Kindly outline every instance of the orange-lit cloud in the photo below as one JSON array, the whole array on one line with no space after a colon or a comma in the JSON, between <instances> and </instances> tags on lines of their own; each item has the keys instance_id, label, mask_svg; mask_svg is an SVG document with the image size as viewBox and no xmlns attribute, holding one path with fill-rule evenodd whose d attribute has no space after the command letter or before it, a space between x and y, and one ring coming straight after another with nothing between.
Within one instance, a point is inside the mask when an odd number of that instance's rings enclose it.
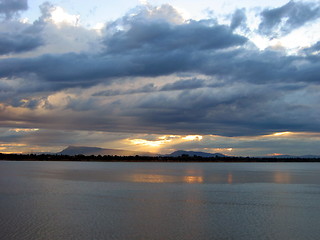
<instances>
[{"instance_id":1,"label":"orange-lit cloud","mask_svg":"<svg viewBox=\"0 0 320 240\"><path fill-rule=\"evenodd\" d=\"M201 141L204 137L200 135L188 135L184 136L176 135L163 135L165 136L160 136L158 137L154 140L150 140L141 138L133 139L126 139L126 140L130 145L134 145L139 147L143 147L148 151L159 151L161 147L167 147L170 145L172 145L184 142L197 141Z\"/></svg>"},{"instance_id":2,"label":"orange-lit cloud","mask_svg":"<svg viewBox=\"0 0 320 240\"><path fill-rule=\"evenodd\" d=\"M196 140L200 141L204 138L200 135L188 135L184 137L182 137L182 140L191 141L195 141Z\"/></svg>"},{"instance_id":3,"label":"orange-lit cloud","mask_svg":"<svg viewBox=\"0 0 320 240\"><path fill-rule=\"evenodd\" d=\"M11 144L8 143L4 144L0 144L0 147L15 147L28 146L25 144L19 144L15 143L17 144Z\"/></svg>"},{"instance_id":4,"label":"orange-lit cloud","mask_svg":"<svg viewBox=\"0 0 320 240\"><path fill-rule=\"evenodd\" d=\"M287 136L293 133L291 132L288 131L284 132L278 132L271 134L274 136Z\"/></svg>"},{"instance_id":5,"label":"orange-lit cloud","mask_svg":"<svg viewBox=\"0 0 320 240\"><path fill-rule=\"evenodd\" d=\"M153 140L137 139L130 139L132 140L128 140L134 145L139 145L149 147L158 147L164 144L168 143L172 141L171 139L162 139L151 141Z\"/></svg>"},{"instance_id":6,"label":"orange-lit cloud","mask_svg":"<svg viewBox=\"0 0 320 240\"><path fill-rule=\"evenodd\" d=\"M15 129L11 129L8 131L19 132L32 132L39 131L39 129L37 128L13 128Z\"/></svg>"},{"instance_id":7,"label":"orange-lit cloud","mask_svg":"<svg viewBox=\"0 0 320 240\"><path fill-rule=\"evenodd\" d=\"M17 143L0 143L0 150L3 154L4 153L8 154L15 153L19 154L25 152L23 151L26 147L27 149L27 144Z\"/></svg>"},{"instance_id":8,"label":"orange-lit cloud","mask_svg":"<svg viewBox=\"0 0 320 240\"><path fill-rule=\"evenodd\" d=\"M228 151L229 152L233 151L233 148L214 148L214 151L217 152L224 152Z\"/></svg>"},{"instance_id":9,"label":"orange-lit cloud","mask_svg":"<svg viewBox=\"0 0 320 240\"><path fill-rule=\"evenodd\" d=\"M267 156L281 156L285 154L277 153L270 153L272 154L267 154Z\"/></svg>"}]
</instances>

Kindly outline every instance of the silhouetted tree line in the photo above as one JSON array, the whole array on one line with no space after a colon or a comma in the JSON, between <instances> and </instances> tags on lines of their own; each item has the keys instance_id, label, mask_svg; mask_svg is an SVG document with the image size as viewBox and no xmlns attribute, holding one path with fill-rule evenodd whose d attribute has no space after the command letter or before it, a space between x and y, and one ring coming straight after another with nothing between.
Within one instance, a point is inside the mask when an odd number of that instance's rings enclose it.
<instances>
[{"instance_id":1,"label":"silhouetted tree line","mask_svg":"<svg viewBox=\"0 0 320 240\"><path fill-rule=\"evenodd\" d=\"M100 162L320 162L320 158L266 158L244 157L207 157L195 156L183 155L178 157L160 156L138 156L140 155L133 156L101 155L93 155L87 156L82 154L73 156L69 155L37 154L6 154L0 153L0 160L19 161L77 161Z\"/></svg>"}]
</instances>

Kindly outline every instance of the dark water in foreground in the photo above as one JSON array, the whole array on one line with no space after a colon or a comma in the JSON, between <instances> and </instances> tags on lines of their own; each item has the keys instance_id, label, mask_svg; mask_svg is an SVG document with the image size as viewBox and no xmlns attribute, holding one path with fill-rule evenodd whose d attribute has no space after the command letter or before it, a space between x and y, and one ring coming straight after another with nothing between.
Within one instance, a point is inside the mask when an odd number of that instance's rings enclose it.
<instances>
[{"instance_id":1,"label":"dark water in foreground","mask_svg":"<svg viewBox=\"0 0 320 240\"><path fill-rule=\"evenodd\" d=\"M0 240L35 240L40 239L53 240L58 239L64 240L75 239L80 240L105 239L249 239L320 239L320 163L148 163L99 163L77 162L12 162L0 161Z\"/></svg>"}]
</instances>

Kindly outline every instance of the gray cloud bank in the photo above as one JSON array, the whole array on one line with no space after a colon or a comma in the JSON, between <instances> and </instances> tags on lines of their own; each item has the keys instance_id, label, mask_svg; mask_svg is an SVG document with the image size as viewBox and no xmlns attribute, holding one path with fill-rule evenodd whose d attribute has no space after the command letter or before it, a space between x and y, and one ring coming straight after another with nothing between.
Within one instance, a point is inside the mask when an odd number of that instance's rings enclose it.
<instances>
[{"instance_id":1,"label":"gray cloud bank","mask_svg":"<svg viewBox=\"0 0 320 240\"><path fill-rule=\"evenodd\" d=\"M18 12L23 11L28 9L28 0L0 0L0 16L3 15L4 15L6 19L9 19L18 13Z\"/></svg>"},{"instance_id":2,"label":"gray cloud bank","mask_svg":"<svg viewBox=\"0 0 320 240\"><path fill-rule=\"evenodd\" d=\"M308 1L302 2L291 1L281 7L272 9L265 10L261 13L262 21L259 26L259 30L264 34L274 37L278 34L279 35L285 35L289 33L293 30L313 21L314 20L320 17L320 8L319 3L317 4L313 2L306 2ZM277 34L276 30L279 30Z\"/></svg>"},{"instance_id":3,"label":"gray cloud bank","mask_svg":"<svg viewBox=\"0 0 320 240\"><path fill-rule=\"evenodd\" d=\"M0 79L2 107L0 111L1 123L4 127L17 122L26 127L37 127L62 129L137 132L191 134L218 134L227 136L264 134L279 131L320 131L320 115L317 104L319 97L320 66L319 43L302 50L298 55L289 55L285 52L268 49L262 51L253 46L248 38L234 31L239 27L244 26L247 20L244 10L238 10L232 16L230 25L221 25L214 19L182 21L181 16L169 5L154 7L148 5L135 9L134 13L107 24L100 39L100 50L59 53L51 52L34 56L21 57L15 54L23 52L28 53L40 47L45 48L45 42L41 33L48 23L44 21L35 23L42 26L35 36L23 31L10 34L0 33L0 54L13 54L9 57L0 59ZM318 18L319 4L292 1L279 8L264 10L261 14L262 20L258 30L263 34L272 35L277 27L279 34L286 34L290 31ZM66 98L53 101L52 95L60 92L66 94ZM12 107L18 107L26 110L18 115ZM282 25L282 19L286 19L287 25Z\"/></svg>"},{"instance_id":4,"label":"gray cloud bank","mask_svg":"<svg viewBox=\"0 0 320 240\"><path fill-rule=\"evenodd\" d=\"M0 55L8 54L13 53L17 53L29 51L34 49L42 45L43 44L42 40L37 37L36 37L31 34L16 34L0 33Z\"/></svg>"}]
</instances>

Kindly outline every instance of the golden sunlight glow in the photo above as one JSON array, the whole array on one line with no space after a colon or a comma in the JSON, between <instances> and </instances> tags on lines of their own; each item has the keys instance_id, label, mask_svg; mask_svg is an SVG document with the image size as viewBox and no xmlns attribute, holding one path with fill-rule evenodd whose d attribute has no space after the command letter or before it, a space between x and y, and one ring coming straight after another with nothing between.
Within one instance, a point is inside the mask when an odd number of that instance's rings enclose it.
<instances>
[{"instance_id":1,"label":"golden sunlight glow","mask_svg":"<svg viewBox=\"0 0 320 240\"><path fill-rule=\"evenodd\" d=\"M280 136L292 134L292 132L287 131L285 132L280 132L274 133L271 135L276 136Z\"/></svg>"},{"instance_id":2,"label":"golden sunlight glow","mask_svg":"<svg viewBox=\"0 0 320 240\"><path fill-rule=\"evenodd\" d=\"M0 147L15 147L28 146L25 144L12 144L6 143L4 144L0 144Z\"/></svg>"},{"instance_id":3,"label":"golden sunlight glow","mask_svg":"<svg viewBox=\"0 0 320 240\"><path fill-rule=\"evenodd\" d=\"M31 129L25 128L16 128L14 129L9 129L9 131L18 132L16 133L21 132L30 132L39 131L39 129L37 128L29 128Z\"/></svg>"},{"instance_id":4,"label":"golden sunlight glow","mask_svg":"<svg viewBox=\"0 0 320 240\"><path fill-rule=\"evenodd\" d=\"M5 151L7 152L3 152L1 153L8 154L23 154L23 152L19 151L21 152L14 151L16 152L9 152Z\"/></svg>"},{"instance_id":5,"label":"golden sunlight glow","mask_svg":"<svg viewBox=\"0 0 320 240\"><path fill-rule=\"evenodd\" d=\"M214 148L214 151L217 152L222 152L229 151L229 152L233 151L233 148Z\"/></svg>"},{"instance_id":6,"label":"golden sunlight glow","mask_svg":"<svg viewBox=\"0 0 320 240\"><path fill-rule=\"evenodd\" d=\"M188 135L181 137L183 136L177 135L165 135L157 137L155 140L149 140L140 138L134 139L127 139L130 143L131 144L138 146L152 148L159 148L164 145L172 144L176 144L187 141L200 141L204 138L200 135ZM155 149L148 149L148 151L157 150Z\"/></svg>"},{"instance_id":7,"label":"golden sunlight glow","mask_svg":"<svg viewBox=\"0 0 320 240\"><path fill-rule=\"evenodd\" d=\"M191 141L195 141L195 140L199 141L203 139L204 138L200 135L188 135L184 137L181 138L184 140Z\"/></svg>"},{"instance_id":8,"label":"golden sunlight glow","mask_svg":"<svg viewBox=\"0 0 320 240\"><path fill-rule=\"evenodd\" d=\"M21 147L25 147L27 146L26 144L12 143L0 143L0 149L1 153L10 154L22 154L23 152L21 151Z\"/></svg>"},{"instance_id":9,"label":"golden sunlight glow","mask_svg":"<svg viewBox=\"0 0 320 240\"><path fill-rule=\"evenodd\" d=\"M150 147L158 147L166 143L171 142L171 139L163 139L151 141L152 140L138 139L131 139L130 142L135 145L140 145Z\"/></svg>"},{"instance_id":10,"label":"golden sunlight glow","mask_svg":"<svg viewBox=\"0 0 320 240\"><path fill-rule=\"evenodd\" d=\"M274 153L270 154L267 154L267 156L282 156L284 154L278 153Z\"/></svg>"}]
</instances>

